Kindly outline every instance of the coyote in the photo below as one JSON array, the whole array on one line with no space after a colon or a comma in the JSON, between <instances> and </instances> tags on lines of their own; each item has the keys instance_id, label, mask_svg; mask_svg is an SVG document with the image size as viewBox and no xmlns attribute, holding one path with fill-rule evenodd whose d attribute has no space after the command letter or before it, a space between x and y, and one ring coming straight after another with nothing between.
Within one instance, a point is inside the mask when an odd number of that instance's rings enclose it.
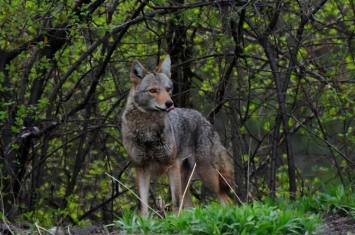
<instances>
[{"instance_id":1,"label":"coyote","mask_svg":"<svg viewBox=\"0 0 355 235\"><path fill-rule=\"evenodd\" d=\"M173 84L170 79L171 73L171 62L169 54L154 72L149 72L136 60L132 63L130 75L132 85L122 118L122 126L123 144L135 168L137 187L141 201L138 212L142 217L146 217L148 212L148 197L151 178L155 178L165 173L168 174L174 214L177 214L182 198L182 192L187 185L195 163L197 176L210 191L216 194L222 204L230 204L227 196L230 186L234 186L232 167L228 153L221 143L218 135L213 129L212 125L198 112L194 110L181 108L175 108L171 98ZM188 189L185 195L183 204L184 208L194 206Z\"/></svg>"}]
</instances>

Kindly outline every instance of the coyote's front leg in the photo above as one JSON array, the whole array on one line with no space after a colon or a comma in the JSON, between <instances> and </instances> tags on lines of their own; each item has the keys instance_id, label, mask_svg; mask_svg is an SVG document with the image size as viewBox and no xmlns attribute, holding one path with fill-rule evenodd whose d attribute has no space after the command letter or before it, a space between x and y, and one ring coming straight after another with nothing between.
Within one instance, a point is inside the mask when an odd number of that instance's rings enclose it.
<instances>
[{"instance_id":1,"label":"coyote's front leg","mask_svg":"<svg viewBox=\"0 0 355 235\"><path fill-rule=\"evenodd\" d=\"M142 166L137 166L136 169L136 181L139 193L140 200L139 205L139 214L141 217L146 218L148 213L148 200L149 194L150 180L151 174L150 167L148 166L140 167Z\"/></svg>"}]
</instances>

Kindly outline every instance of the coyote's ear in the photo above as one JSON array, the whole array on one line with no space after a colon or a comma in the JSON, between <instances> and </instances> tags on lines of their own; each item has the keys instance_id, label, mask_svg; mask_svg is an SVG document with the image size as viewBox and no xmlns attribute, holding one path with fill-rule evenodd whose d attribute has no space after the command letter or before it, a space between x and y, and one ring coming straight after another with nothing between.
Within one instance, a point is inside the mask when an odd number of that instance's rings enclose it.
<instances>
[{"instance_id":1,"label":"coyote's ear","mask_svg":"<svg viewBox=\"0 0 355 235\"><path fill-rule=\"evenodd\" d=\"M132 62L130 76L131 80L134 84L135 85L139 84L142 79L148 74L150 73L145 69L141 63L136 60L135 60Z\"/></svg>"},{"instance_id":2,"label":"coyote's ear","mask_svg":"<svg viewBox=\"0 0 355 235\"><path fill-rule=\"evenodd\" d=\"M162 73L166 74L170 79L171 75L171 60L169 55L167 55L165 59L163 61L156 69L156 70L158 73Z\"/></svg>"}]
</instances>

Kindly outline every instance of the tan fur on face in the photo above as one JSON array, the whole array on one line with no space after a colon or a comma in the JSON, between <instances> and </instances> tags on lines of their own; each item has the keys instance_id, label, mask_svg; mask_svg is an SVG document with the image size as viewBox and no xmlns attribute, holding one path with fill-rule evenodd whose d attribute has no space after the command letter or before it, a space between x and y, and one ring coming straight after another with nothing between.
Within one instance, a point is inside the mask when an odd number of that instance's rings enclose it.
<instances>
[{"instance_id":1,"label":"tan fur on face","mask_svg":"<svg viewBox=\"0 0 355 235\"><path fill-rule=\"evenodd\" d=\"M149 89L154 89L158 92L154 93L150 93L151 96L154 97L155 101L160 105L164 105L167 101L171 101L171 98L169 93L164 89L160 88L157 86L153 86L153 87Z\"/></svg>"}]
</instances>

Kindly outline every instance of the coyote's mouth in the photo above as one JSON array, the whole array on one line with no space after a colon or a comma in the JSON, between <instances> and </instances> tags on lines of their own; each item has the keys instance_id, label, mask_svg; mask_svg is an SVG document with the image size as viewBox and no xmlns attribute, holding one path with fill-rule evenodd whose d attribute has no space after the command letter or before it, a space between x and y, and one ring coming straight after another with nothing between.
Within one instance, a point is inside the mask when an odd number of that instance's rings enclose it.
<instances>
[{"instance_id":1,"label":"coyote's mouth","mask_svg":"<svg viewBox=\"0 0 355 235\"><path fill-rule=\"evenodd\" d=\"M154 106L161 111L169 112L170 111L175 109L175 108L173 105L168 108L161 108L157 106Z\"/></svg>"},{"instance_id":2,"label":"coyote's mouth","mask_svg":"<svg viewBox=\"0 0 355 235\"><path fill-rule=\"evenodd\" d=\"M174 105L171 106L167 109L165 110L168 112L175 109Z\"/></svg>"}]
</instances>

